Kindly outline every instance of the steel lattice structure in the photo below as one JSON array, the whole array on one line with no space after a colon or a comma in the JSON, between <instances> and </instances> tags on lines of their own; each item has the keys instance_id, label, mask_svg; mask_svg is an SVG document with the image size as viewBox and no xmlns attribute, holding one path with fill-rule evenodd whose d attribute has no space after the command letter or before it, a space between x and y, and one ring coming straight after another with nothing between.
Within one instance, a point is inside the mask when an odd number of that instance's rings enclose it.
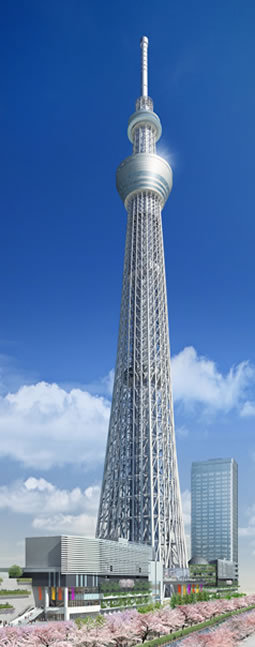
<instances>
[{"instance_id":1,"label":"steel lattice structure","mask_svg":"<svg viewBox=\"0 0 255 647\"><path fill-rule=\"evenodd\" d=\"M166 568L187 567L187 562L178 473L175 439L172 394L167 302L161 211L172 187L172 171L167 162L156 154L156 143L161 135L161 125L158 116L154 113L152 100L148 96L147 69L148 39L144 36L141 40L142 58L142 92L136 103L136 112L129 118L128 135L133 144L133 153L117 168L117 188L128 212L118 349L103 481L96 533L98 537L109 539L126 538L131 541L151 544L154 548L156 560L161 560Z\"/></svg>"}]
</instances>

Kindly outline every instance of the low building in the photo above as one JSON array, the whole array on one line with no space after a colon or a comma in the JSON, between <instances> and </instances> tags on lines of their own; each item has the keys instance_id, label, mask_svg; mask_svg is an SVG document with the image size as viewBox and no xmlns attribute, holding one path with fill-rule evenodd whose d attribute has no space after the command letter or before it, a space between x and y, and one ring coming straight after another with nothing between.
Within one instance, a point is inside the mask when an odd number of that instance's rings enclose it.
<instances>
[{"instance_id":1,"label":"low building","mask_svg":"<svg viewBox=\"0 0 255 647\"><path fill-rule=\"evenodd\" d=\"M193 557L189 562L190 575L193 580L202 583L204 587L211 588L216 588L232 586L238 586L238 565L234 562L223 559L211 560L209 563L204 557Z\"/></svg>"},{"instance_id":2,"label":"low building","mask_svg":"<svg viewBox=\"0 0 255 647\"><path fill-rule=\"evenodd\" d=\"M224 559L217 559L216 562L217 582L217 586L233 585L238 585L238 564Z\"/></svg>"},{"instance_id":3,"label":"low building","mask_svg":"<svg viewBox=\"0 0 255 647\"><path fill-rule=\"evenodd\" d=\"M26 539L26 565L24 571L24 576L31 577L36 607L44 607L45 619L63 619L68 620L75 617L98 613L103 609L105 612L123 607L134 606L147 602L150 595L148 576L149 568L152 558L152 546L132 543L125 540L113 541L75 536L62 535L53 537L35 537ZM158 583L154 583L155 589Z\"/></svg>"}]
</instances>

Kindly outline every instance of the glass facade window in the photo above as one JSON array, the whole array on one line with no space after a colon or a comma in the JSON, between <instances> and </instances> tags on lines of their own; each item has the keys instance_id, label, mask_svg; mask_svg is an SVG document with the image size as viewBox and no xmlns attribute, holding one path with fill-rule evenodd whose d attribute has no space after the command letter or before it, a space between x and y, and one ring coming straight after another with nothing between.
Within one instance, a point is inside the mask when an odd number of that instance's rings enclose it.
<instances>
[{"instance_id":1,"label":"glass facade window","mask_svg":"<svg viewBox=\"0 0 255 647\"><path fill-rule=\"evenodd\" d=\"M76 587L87 587L88 585L88 576L85 574L77 574L76 577L76 583L75 581ZM95 577L98 581L98 577L97 576L93 576L93 578Z\"/></svg>"}]
</instances>

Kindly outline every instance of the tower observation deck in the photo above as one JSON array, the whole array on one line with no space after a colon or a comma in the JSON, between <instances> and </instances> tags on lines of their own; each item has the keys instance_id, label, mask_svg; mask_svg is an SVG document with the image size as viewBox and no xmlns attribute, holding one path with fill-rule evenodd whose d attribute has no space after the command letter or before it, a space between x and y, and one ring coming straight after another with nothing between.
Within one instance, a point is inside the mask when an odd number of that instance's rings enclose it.
<instances>
[{"instance_id":1,"label":"tower observation deck","mask_svg":"<svg viewBox=\"0 0 255 647\"><path fill-rule=\"evenodd\" d=\"M170 362L170 354L167 301L161 211L172 189L172 171L167 161L156 154L156 144L162 133L160 120L154 111L152 99L148 95L148 67L147 63L148 37L141 38L141 95L136 102L136 110L131 116L128 123L128 137L133 145L133 153L118 166L116 180L117 188L128 215L117 358L103 480L96 532L98 537L113 540L120 538L153 545L156 560L161 560L166 568L187 568L187 562L176 452Z\"/></svg>"}]
</instances>

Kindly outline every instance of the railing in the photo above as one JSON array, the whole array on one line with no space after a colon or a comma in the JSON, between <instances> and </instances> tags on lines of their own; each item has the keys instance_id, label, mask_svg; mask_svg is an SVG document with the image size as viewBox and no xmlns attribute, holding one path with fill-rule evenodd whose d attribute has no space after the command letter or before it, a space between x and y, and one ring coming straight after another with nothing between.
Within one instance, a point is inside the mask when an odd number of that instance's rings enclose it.
<instances>
[{"instance_id":1,"label":"railing","mask_svg":"<svg viewBox=\"0 0 255 647\"><path fill-rule=\"evenodd\" d=\"M171 568L167 569L164 569L163 576L164 581L178 581L185 580L190 577L190 573L189 569L183 568Z\"/></svg>"},{"instance_id":2,"label":"railing","mask_svg":"<svg viewBox=\"0 0 255 647\"><path fill-rule=\"evenodd\" d=\"M73 600L69 600L68 605L68 607L72 607L91 606L97 606L100 604L99 600L92 600L77 599Z\"/></svg>"},{"instance_id":3,"label":"railing","mask_svg":"<svg viewBox=\"0 0 255 647\"><path fill-rule=\"evenodd\" d=\"M85 586L83 587L74 587L75 589L76 594L83 594L98 593L100 592L99 587L100 586L93 587L89 586Z\"/></svg>"}]
</instances>

